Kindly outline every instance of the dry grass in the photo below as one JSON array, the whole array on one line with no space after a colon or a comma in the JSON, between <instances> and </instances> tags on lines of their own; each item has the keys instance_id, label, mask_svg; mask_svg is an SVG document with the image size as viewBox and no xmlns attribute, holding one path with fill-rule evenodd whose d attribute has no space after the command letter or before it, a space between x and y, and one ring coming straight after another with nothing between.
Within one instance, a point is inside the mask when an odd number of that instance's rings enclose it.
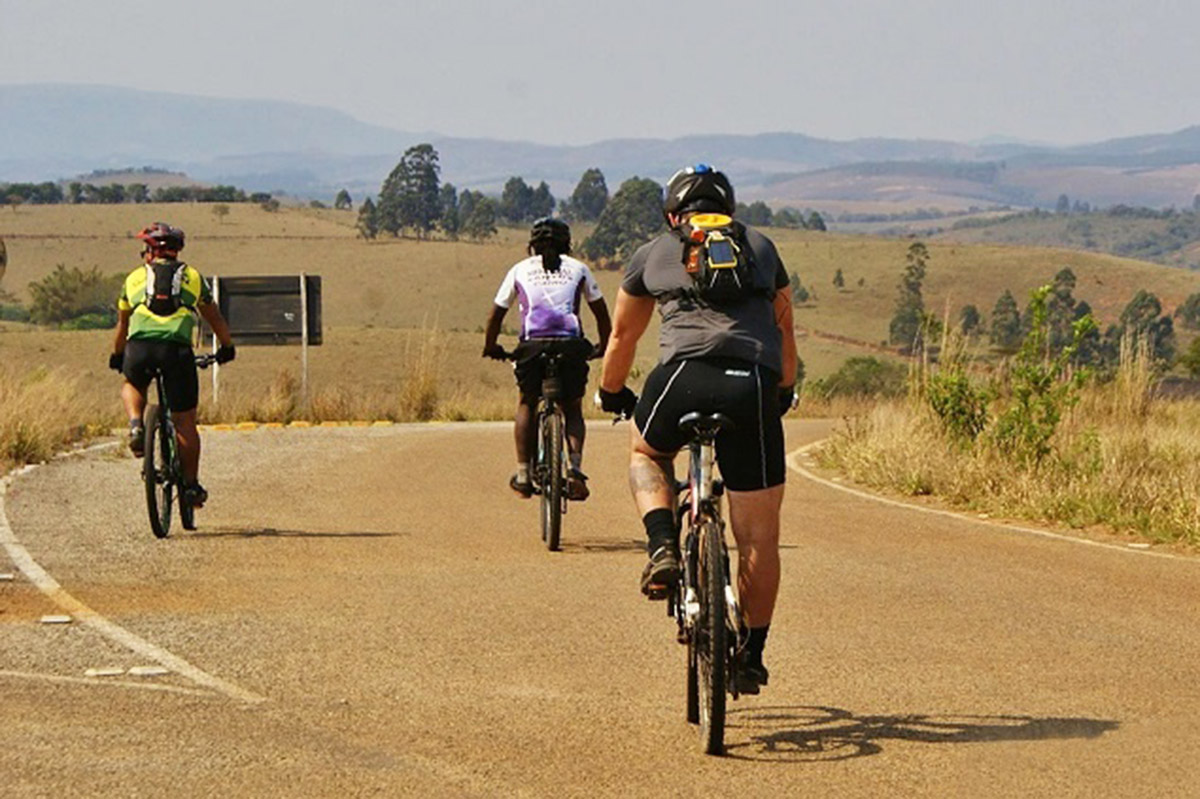
<instances>
[{"instance_id":1,"label":"dry grass","mask_svg":"<svg viewBox=\"0 0 1200 799\"><path fill-rule=\"evenodd\" d=\"M72 442L106 431L121 419L119 409L115 404L105 407L88 400L80 390L79 380L61 370L51 371L41 369L22 371L9 364L0 363L0 474L16 465L44 460L56 450Z\"/></svg>"},{"instance_id":2,"label":"dry grass","mask_svg":"<svg viewBox=\"0 0 1200 799\"><path fill-rule=\"evenodd\" d=\"M1085 387L1078 405L1068 412L1053 439L1051 453L1039 463L1023 466L1015 463L983 436L971 447L949 440L937 418L917 398L883 404L847 423L822 452L823 462L864 484L912 496L931 495L962 508L998 516L1061 524L1076 528L1097 527L1159 541L1200 546L1200 402L1154 399L1153 382L1144 357L1125 356L1119 378L1112 383Z\"/></svg>"}]
</instances>

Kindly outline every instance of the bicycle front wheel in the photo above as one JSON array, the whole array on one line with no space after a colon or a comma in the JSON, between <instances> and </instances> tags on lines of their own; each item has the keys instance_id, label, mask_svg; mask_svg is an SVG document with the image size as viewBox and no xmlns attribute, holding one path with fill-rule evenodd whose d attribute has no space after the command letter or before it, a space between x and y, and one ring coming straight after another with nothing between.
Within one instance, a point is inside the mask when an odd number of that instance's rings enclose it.
<instances>
[{"instance_id":1,"label":"bicycle front wheel","mask_svg":"<svg viewBox=\"0 0 1200 799\"><path fill-rule=\"evenodd\" d=\"M697 576L700 611L696 630L694 631L700 729L702 745L706 754L717 755L724 754L724 737L726 702L726 659L728 647L726 616L726 573L722 529L717 521L705 521L700 532Z\"/></svg>"},{"instance_id":2,"label":"bicycle front wheel","mask_svg":"<svg viewBox=\"0 0 1200 799\"><path fill-rule=\"evenodd\" d=\"M557 552L560 548L562 514L565 486L563 463L563 418L561 412L549 412L542 417L541 431L543 454L543 482L541 488L542 534L548 550Z\"/></svg>"},{"instance_id":3,"label":"bicycle front wheel","mask_svg":"<svg viewBox=\"0 0 1200 799\"><path fill-rule=\"evenodd\" d=\"M160 406L150 405L146 411L144 423L145 437L143 459L143 475L148 513L152 531L157 538L165 538L169 534L174 490L172 468L172 461L175 442L170 440L171 433Z\"/></svg>"}]
</instances>

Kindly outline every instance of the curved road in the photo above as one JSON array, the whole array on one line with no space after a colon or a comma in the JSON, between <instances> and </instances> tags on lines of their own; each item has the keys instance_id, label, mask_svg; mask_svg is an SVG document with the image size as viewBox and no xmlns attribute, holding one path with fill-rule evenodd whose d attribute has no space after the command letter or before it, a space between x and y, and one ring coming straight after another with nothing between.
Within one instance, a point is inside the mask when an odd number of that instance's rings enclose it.
<instances>
[{"instance_id":1,"label":"curved road","mask_svg":"<svg viewBox=\"0 0 1200 799\"><path fill-rule=\"evenodd\" d=\"M0 571L15 574L0 584L0 766L6 795L209 796L324 795L569 796L1195 796L1200 789L1200 559L1159 558L1004 531L974 521L907 511L792 475L784 511L783 588L767 654L773 682L762 694L731 705L728 758L704 757L683 714L683 654L661 604L647 603L635 589L643 556L640 528L623 480L626 427L592 426L588 460L594 497L567 515L563 553L547 553L538 538L536 504L515 499L505 487L512 459L508 424L210 432L205 439L205 478L213 496L196 532L155 541L146 527L136 462L110 450L56 461L13 479L3 503L10 529L0 528ZM61 585L60 603L82 602L70 625L40 622L63 609L32 581ZM789 422L789 448L826 435L826 422ZM10 562L24 552L45 571L31 576Z\"/></svg>"}]
</instances>

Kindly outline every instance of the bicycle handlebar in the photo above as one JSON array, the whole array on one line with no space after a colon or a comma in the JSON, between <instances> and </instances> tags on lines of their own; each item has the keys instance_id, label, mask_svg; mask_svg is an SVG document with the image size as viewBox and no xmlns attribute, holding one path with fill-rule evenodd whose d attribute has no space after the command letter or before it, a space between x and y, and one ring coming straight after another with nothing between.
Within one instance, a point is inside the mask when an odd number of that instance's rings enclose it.
<instances>
[{"instance_id":1,"label":"bicycle handlebar","mask_svg":"<svg viewBox=\"0 0 1200 799\"><path fill-rule=\"evenodd\" d=\"M195 358L195 363L198 368L202 369L206 369L217 361L215 353L206 353L208 354L196 355Z\"/></svg>"}]
</instances>

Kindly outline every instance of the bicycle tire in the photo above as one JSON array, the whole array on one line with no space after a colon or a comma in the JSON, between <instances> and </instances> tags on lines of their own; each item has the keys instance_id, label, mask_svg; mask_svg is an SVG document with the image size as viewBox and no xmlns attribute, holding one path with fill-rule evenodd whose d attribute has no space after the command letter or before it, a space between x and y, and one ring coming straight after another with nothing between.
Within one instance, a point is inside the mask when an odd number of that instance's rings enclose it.
<instances>
[{"instance_id":1,"label":"bicycle tire","mask_svg":"<svg viewBox=\"0 0 1200 799\"><path fill-rule=\"evenodd\" d=\"M711 520L703 523L699 538L698 594L701 605L696 634L700 730L703 749L707 755L724 755L724 737L726 702L726 660L728 651L726 593L726 572L723 556L723 537L720 523Z\"/></svg>"},{"instance_id":2,"label":"bicycle tire","mask_svg":"<svg viewBox=\"0 0 1200 799\"><path fill-rule=\"evenodd\" d=\"M544 477L542 488L542 510L543 538L549 551L559 551L561 541L562 513L565 487L563 464L563 418L560 412L548 412L543 418Z\"/></svg>"},{"instance_id":3,"label":"bicycle tire","mask_svg":"<svg viewBox=\"0 0 1200 799\"><path fill-rule=\"evenodd\" d=\"M170 530L173 490L171 468L171 455L173 448L168 439L166 425L159 406L149 405L146 410L144 422L145 438L143 456L143 475L148 513L152 532L158 539L166 538Z\"/></svg>"}]
</instances>

